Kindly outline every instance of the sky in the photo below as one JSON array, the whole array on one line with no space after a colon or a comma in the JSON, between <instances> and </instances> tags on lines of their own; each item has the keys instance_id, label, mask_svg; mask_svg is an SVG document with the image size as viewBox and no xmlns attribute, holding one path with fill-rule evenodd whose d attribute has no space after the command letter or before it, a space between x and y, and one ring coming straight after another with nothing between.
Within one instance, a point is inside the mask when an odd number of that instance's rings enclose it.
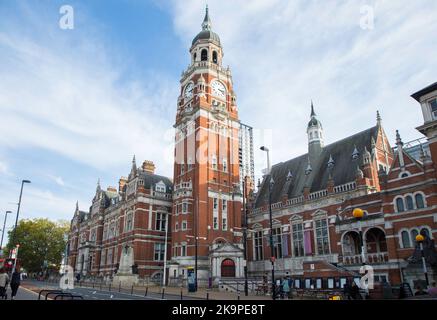
<instances>
[{"instance_id":1,"label":"sky","mask_svg":"<svg viewBox=\"0 0 437 320\"><path fill-rule=\"evenodd\" d=\"M32 180L24 188L20 218L46 217L53 220L71 220L77 200L82 210L88 210L99 178L103 187L116 186L120 177L128 175L134 153L139 166L146 159L155 161L156 173L173 177L173 128L181 73L190 63L189 49L192 40L201 29L206 0L94 0L90 1L56 0L1 0L0 5L0 221L2 226L4 211L11 210L6 230L13 227L22 178ZM231 67L241 121L255 129L255 162L257 179L265 165L265 155L258 147L265 144L271 151L272 164L284 161L307 152L306 126L309 119L311 99L324 130L325 145L376 125L376 110L381 112L383 127L393 145L397 128L404 142L423 137L415 128L423 122L419 105L410 95L437 80L437 40L437 1L345 0L318 1L304 0L208 0L213 31L219 34L224 51L224 64ZM66 12L59 9L65 4L74 10L73 29L60 28Z\"/></svg>"}]
</instances>

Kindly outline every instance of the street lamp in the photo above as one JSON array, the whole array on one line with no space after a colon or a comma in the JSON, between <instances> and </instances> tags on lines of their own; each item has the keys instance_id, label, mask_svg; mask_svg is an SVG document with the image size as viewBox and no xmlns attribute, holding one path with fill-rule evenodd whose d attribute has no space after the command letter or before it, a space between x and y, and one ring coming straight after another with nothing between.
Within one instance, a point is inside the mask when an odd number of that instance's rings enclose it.
<instances>
[{"instance_id":1,"label":"street lamp","mask_svg":"<svg viewBox=\"0 0 437 320\"><path fill-rule=\"evenodd\" d=\"M272 194L272 190L274 183L273 177L271 176L270 167L269 149L264 146L260 148L263 152L264 150L267 154L267 158L268 174L270 176L268 193L269 191L269 209L270 231L270 240L271 256L270 261L271 259L272 269L272 299L275 300L276 298L276 293L275 272L274 264L275 260L274 254L273 233L273 229L272 208L272 200L271 198Z\"/></svg>"},{"instance_id":2,"label":"street lamp","mask_svg":"<svg viewBox=\"0 0 437 320\"><path fill-rule=\"evenodd\" d=\"M423 269L426 281L427 287L429 286L429 281L426 264L424 252L423 247L423 243L425 239L424 235L418 234L415 239L419 244L421 252L422 261Z\"/></svg>"},{"instance_id":3,"label":"street lamp","mask_svg":"<svg viewBox=\"0 0 437 320\"><path fill-rule=\"evenodd\" d=\"M25 183L31 183L31 181L29 180L22 180L21 185L20 195L19 198L18 207L17 211L15 224L12 237L12 242L13 246L15 244L15 240L16 232L18 221L20 209L22 196L23 191L23 187Z\"/></svg>"},{"instance_id":4,"label":"street lamp","mask_svg":"<svg viewBox=\"0 0 437 320\"><path fill-rule=\"evenodd\" d=\"M196 236L186 235L187 238L194 238L195 240L195 291L197 291L198 283L198 277L197 273L198 269L198 241L199 239L206 240L208 239L206 237L202 237Z\"/></svg>"},{"instance_id":5,"label":"street lamp","mask_svg":"<svg viewBox=\"0 0 437 320\"><path fill-rule=\"evenodd\" d=\"M362 262L364 266L366 263L366 258L364 241L361 221L364 216L364 212L363 210L359 208L355 208L353 211L353 217L357 220L358 224L360 240L361 252L362 258Z\"/></svg>"},{"instance_id":6,"label":"street lamp","mask_svg":"<svg viewBox=\"0 0 437 320\"><path fill-rule=\"evenodd\" d=\"M2 257L3 255L3 250L2 252L3 245L3 241L6 225L7 217L8 213L13 213L10 211L6 211L4 221L2 232L2 234L0 246L0 250L2 253Z\"/></svg>"},{"instance_id":7,"label":"street lamp","mask_svg":"<svg viewBox=\"0 0 437 320\"><path fill-rule=\"evenodd\" d=\"M163 278L163 282L162 286L165 287L166 285L166 277L167 259L167 255L168 237L168 224L169 214L166 214L165 229L165 238L164 257L164 263Z\"/></svg>"},{"instance_id":8,"label":"street lamp","mask_svg":"<svg viewBox=\"0 0 437 320\"><path fill-rule=\"evenodd\" d=\"M245 296L248 296L248 285L247 254L247 226L248 228L247 221L247 202L245 198L246 198L246 184L243 177L242 185L243 183L243 220L244 218L243 225L244 226L243 230L244 260L245 260L244 271L244 279L245 277L244 288Z\"/></svg>"}]
</instances>

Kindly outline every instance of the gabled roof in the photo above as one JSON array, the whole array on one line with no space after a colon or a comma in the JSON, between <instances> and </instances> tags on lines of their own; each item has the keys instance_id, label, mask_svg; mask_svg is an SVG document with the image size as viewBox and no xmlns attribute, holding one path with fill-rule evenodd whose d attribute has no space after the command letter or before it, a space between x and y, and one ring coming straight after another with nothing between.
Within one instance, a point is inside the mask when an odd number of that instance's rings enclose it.
<instances>
[{"instance_id":1,"label":"gabled roof","mask_svg":"<svg viewBox=\"0 0 437 320\"><path fill-rule=\"evenodd\" d=\"M436 91L437 89L437 82L434 83L422 89L411 95L411 97L415 99L416 101L420 102L420 98L425 95L433 91Z\"/></svg>"},{"instance_id":2,"label":"gabled roof","mask_svg":"<svg viewBox=\"0 0 437 320\"><path fill-rule=\"evenodd\" d=\"M360 153L360 165L365 146L370 151L372 138L376 141L378 133L378 125L323 147L320 155L316 157L312 157L311 163L312 171L309 175L304 174L308 164L308 154L305 154L291 160L277 164L272 167L271 172L274 182L272 193L272 203L281 202L282 196L287 195L289 199L303 195L304 186L306 185L310 188L310 192L326 189L329 176L328 163L331 155L335 163L332 171L332 175L335 185L339 185L355 181L357 170L357 164L352 161L352 156L355 146ZM265 178L256 196L255 207L262 207L268 200L268 184ZM292 178L287 182L288 171L292 173Z\"/></svg>"}]
</instances>

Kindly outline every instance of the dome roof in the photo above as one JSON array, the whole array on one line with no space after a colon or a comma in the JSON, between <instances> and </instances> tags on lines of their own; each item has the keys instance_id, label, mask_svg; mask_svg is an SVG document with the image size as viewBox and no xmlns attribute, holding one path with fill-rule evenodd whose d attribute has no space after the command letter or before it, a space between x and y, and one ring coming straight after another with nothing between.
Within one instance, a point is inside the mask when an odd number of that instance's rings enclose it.
<instances>
[{"instance_id":1,"label":"dome roof","mask_svg":"<svg viewBox=\"0 0 437 320\"><path fill-rule=\"evenodd\" d=\"M210 40L218 43L219 45L220 43L220 39L218 35L214 32L210 30L203 30L193 39L192 44L193 45L199 40Z\"/></svg>"},{"instance_id":2,"label":"dome roof","mask_svg":"<svg viewBox=\"0 0 437 320\"><path fill-rule=\"evenodd\" d=\"M321 126L320 122L314 117L312 117L308 124L308 127L315 126Z\"/></svg>"}]
</instances>

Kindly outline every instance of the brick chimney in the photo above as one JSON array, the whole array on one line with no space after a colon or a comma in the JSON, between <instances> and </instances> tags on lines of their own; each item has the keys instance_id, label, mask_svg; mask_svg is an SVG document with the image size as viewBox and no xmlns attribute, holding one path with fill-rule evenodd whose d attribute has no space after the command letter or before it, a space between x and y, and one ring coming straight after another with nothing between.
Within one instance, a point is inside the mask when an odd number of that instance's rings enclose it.
<instances>
[{"instance_id":1,"label":"brick chimney","mask_svg":"<svg viewBox=\"0 0 437 320\"><path fill-rule=\"evenodd\" d=\"M127 178L125 177L121 177L119 180L119 193L123 192L123 189L126 184L127 180Z\"/></svg>"},{"instance_id":2,"label":"brick chimney","mask_svg":"<svg viewBox=\"0 0 437 320\"><path fill-rule=\"evenodd\" d=\"M146 172L153 174L154 174L155 170L155 166L153 162L148 160L145 160L142 165L142 169Z\"/></svg>"},{"instance_id":3,"label":"brick chimney","mask_svg":"<svg viewBox=\"0 0 437 320\"><path fill-rule=\"evenodd\" d=\"M108 192L112 192L117 193L117 189L116 188L112 186L108 186L107 189Z\"/></svg>"}]
</instances>

